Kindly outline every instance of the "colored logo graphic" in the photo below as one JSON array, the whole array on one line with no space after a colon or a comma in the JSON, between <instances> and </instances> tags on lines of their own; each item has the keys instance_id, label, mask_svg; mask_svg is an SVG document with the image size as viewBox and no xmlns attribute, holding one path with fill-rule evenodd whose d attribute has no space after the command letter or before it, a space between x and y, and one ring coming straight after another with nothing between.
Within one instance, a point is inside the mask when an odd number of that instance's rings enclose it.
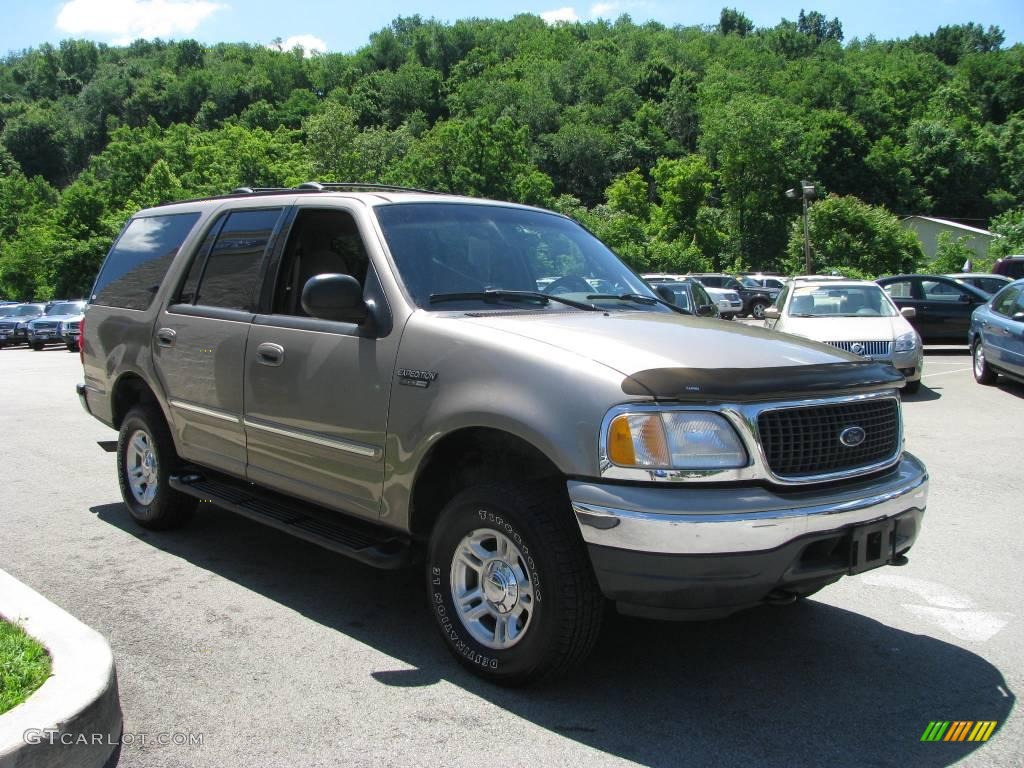
<instances>
[{"instance_id":1,"label":"colored logo graphic","mask_svg":"<svg viewBox=\"0 0 1024 768\"><path fill-rule=\"evenodd\" d=\"M983 742L988 740L997 725L997 721L930 721L920 740L924 742L944 741L949 742Z\"/></svg>"}]
</instances>

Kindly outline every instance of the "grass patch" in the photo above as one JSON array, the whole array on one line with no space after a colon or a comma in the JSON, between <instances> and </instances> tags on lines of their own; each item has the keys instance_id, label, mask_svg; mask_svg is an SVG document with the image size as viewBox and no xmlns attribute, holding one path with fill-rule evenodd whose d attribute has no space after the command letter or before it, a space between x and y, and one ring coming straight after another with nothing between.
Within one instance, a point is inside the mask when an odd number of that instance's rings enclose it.
<instances>
[{"instance_id":1,"label":"grass patch","mask_svg":"<svg viewBox=\"0 0 1024 768\"><path fill-rule=\"evenodd\" d=\"M26 634L20 626L0 619L0 715L13 708L27 699L51 675L51 659L42 645Z\"/></svg>"}]
</instances>

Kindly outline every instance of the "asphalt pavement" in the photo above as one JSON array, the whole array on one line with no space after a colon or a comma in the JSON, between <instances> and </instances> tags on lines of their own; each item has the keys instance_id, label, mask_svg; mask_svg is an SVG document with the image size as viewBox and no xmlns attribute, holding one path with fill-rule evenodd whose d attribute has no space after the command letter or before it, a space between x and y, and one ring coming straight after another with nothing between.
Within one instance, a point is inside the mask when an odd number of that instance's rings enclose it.
<instances>
[{"instance_id":1,"label":"asphalt pavement","mask_svg":"<svg viewBox=\"0 0 1024 768\"><path fill-rule=\"evenodd\" d=\"M481 682L456 666L434 634L420 572L380 572L205 504L189 529L152 533L133 525L119 498L110 431L81 410L73 389L81 374L78 356L62 350L0 350L0 566L108 637L116 660L126 732L118 766L129 768L376 766L810 766L1024 766L1024 721L1014 706L1024 683L1021 546L1024 386L981 387L972 380L967 349L928 350L921 393L904 401L907 448L927 463L932 478L929 510L909 563L849 578L796 605L758 609L713 623L675 624L617 618L608 625L594 654L577 676L546 688L509 691ZM987 743L921 742L929 721L998 721Z\"/></svg>"}]
</instances>

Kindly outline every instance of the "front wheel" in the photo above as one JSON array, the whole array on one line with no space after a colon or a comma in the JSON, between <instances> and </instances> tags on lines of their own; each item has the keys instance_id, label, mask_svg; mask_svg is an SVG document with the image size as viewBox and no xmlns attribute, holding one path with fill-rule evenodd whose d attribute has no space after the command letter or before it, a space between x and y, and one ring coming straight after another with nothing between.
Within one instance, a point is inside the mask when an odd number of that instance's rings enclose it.
<instances>
[{"instance_id":1,"label":"front wheel","mask_svg":"<svg viewBox=\"0 0 1024 768\"><path fill-rule=\"evenodd\" d=\"M172 472L179 462L170 433L159 410L154 406L137 406L128 412L121 425L117 446L118 477L122 496L131 516L140 526L151 529L162 530L181 526L189 520L196 507L196 500L171 488L168 481Z\"/></svg>"},{"instance_id":2,"label":"front wheel","mask_svg":"<svg viewBox=\"0 0 1024 768\"><path fill-rule=\"evenodd\" d=\"M753 318L757 320L764 320L764 311L771 304L761 301L754 301L750 307L750 313Z\"/></svg>"},{"instance_id":3,"label":"front wheel","mask_svg":"<svg viewBox=\"0 0 1024 768\"><path fill-rule=\"evenodd\" d=\"M986 359L983 345L980 338L974 344L972 350L973 366L973 372L975 380L980 384L985 385L991 385L995 383L998 377L997 373L989 366Z\"/></svg>"},{"instance_id":4,"label":"front wheel","mask_svg":"<svg viewBox=\"0 0 1024 768\"><path fill-rule=\"evenodd\" d=\"M34 351L42 351L44 348L44 344L41 342L30 342L29 345Z\"/></svg>"},{"instance_id":5,"label":"front wheel","mask_svg":"<svg viewBox=\"0 0 1024 768\"><path fill-rule=\"evenodd\" d=\"M427 561L428 591L431 609L448 649L464 666L482 678L504 685L521 685L565 674L586 659L600 631L604 601L576 526L564 488L556 484L526 487L511 484L470 487L457 495L445 507L431 537Z\"/></svg>"}]
</instances>

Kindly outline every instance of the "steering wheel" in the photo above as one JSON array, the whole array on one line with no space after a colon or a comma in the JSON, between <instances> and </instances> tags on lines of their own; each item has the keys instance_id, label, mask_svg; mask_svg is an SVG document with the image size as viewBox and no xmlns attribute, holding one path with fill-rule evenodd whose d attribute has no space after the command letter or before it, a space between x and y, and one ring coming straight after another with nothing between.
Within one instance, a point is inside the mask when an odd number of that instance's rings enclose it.
<instances>
[{"instance_id":1,"label":"steering wheel","mask_svg":"<svg viewBox=\"0 0 1024 768\"><path fill-rule=\"evenodd\" d=\"M565 275L555 280L544 288L542 292L557 295L564 293L581 292L592 293L593 289L589 283L581 277L576 275ZM555 290L559 288L565 289L560 291Z\"/></svg>"}]
</instances>

